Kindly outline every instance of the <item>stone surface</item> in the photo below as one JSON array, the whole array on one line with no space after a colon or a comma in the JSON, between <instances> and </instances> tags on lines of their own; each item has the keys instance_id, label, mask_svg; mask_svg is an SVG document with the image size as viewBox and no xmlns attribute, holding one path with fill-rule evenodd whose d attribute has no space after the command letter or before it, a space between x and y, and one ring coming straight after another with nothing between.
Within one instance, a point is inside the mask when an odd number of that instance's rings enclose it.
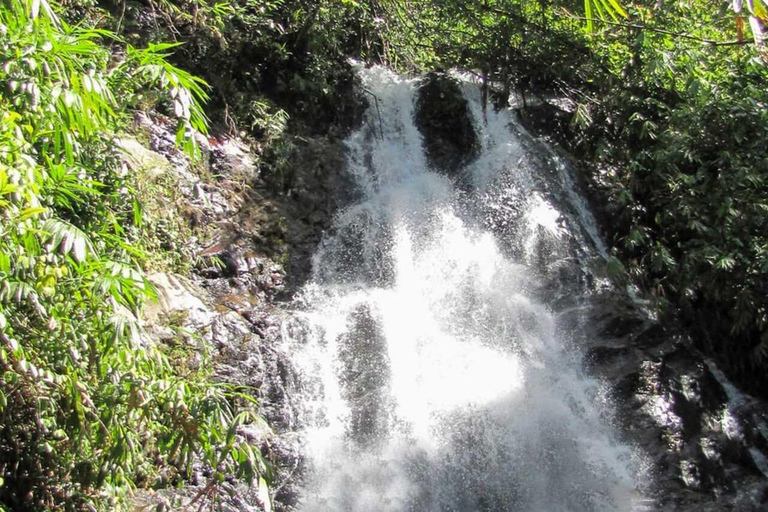
<instances>
[{"instance_id":1,"label":"stone surface","mask_svg":"<svg viewBox=\"0 0 768 512\"><path fill-rule=\"evenodd\" d=\"M603 381L609 390L616 410L614 421L625 441L641 450L648 458L652 483L645 495L655 510L761 510L768 507L768 467L758 467L768 449L768 408L759 401L736 391L714 365L695 350L684 332L670 322L661 324L646 317L624 294L614 290L605 292L587 300L583 307L562 313L561 324L581 325L584 337L576 342L587 348L584 363L587 371Z\"/></svg>"},{"instance_id":2,"label":"stone surface","mask_svg":"<svg viewBox=\"0 0 768 512\"><path fill-rule=\"evenodd\" d=\"M435 169L454 177L459 169L477 156L478 142L469 111L467 101L463 96L457 83L445 73L433 72L428 74L422 82L417 97L415 116L416 124L423 136L427 156Z\"/></svg>"},{"instance_id":3,"label":"stone surface","mask_svg":"<svg viewBox=\"0 0 768 512\"><path fill-rule=\"evenodd\" d=\"M147 276L149 281L155 286L157 293L157 300L150 303L144 308L144 319L151 324L161 323L162 318L179 312L183 313L183 324L194 329L202 329L210 325L215 315L209 306L203 300L204 294L197 286L188 279L181 276L164 273L155 273Z\"/></svg>"},{"instance_id":4,"label":"stone surface","mask_svg":"<svg viewBox=\"0 0 768 512\"><path fill-rule=\"evenodd\" d=\"M140 115L137 120L138 127L149 134L151 150L132 138L120 139L126 154L126 165L151 177L169 173L178 187L179 200L172 207L180 208L193 233L184 248L196 258L193 273L187 277L159 271L148 276L157 290L158 300L146 306L143 315L145 329L153 343L178 343L180 339L194 347L205 341L213 350L214 379L247 388L259 402L259 412L272 428L252 424L241 428L237 433L261 446L263 454L273 462L275 473L272 490L273 510L286 510L296 504L295 475L300 471L299 441L289 432L295 427L296 409L287 392L294 377L288 357L277 349L283 313L275 298L286 293L284 262L293 272L292 286L299 286L311 273L311 255L350 188L343 177L344 156L342 144L307 138L290 158L293 168L281 187L271 177L264 178L245 143L233 138L199 138L203 159L193 166L175 147L168 120ZM207 470L198 465L182 490L168 489L137 494L135 504L182 511L208 482ZM226 482L219 488L219 510L240 511L262 510L256 490L236 482ZM204 498L194 506L209 504Z\"/></svg>"},{"instance_id":5,"label":"stone surface","mask_svg":"<svg viewBox=\"0 0 768 512\"><path fill-rule=\"evenodd\" d=\"M373 443L386 437L386 433L391 427L391 407L386 390L390 376L387 346L379 323L367 305L360 305L348 318L349 330L340 336L339 342L340 350L339 356L341 373L345 376L342 380L342 394L350 405L351 411L349 430L349 437L361 446L369 446Z\"/></svg>"},{"instance_id":6,"label":"stone surface","mask_svg":"<svg viewBox=\"0 0 768 512\"><path fill-rule=\"evenodd\" d=\"M276 250L283 250L287 282L286 287L288 292L295 290L309 278L312 272L312 257L325 232L331 227L333 218L340 208L350 203L356 195L353 179L344 171L346 164L346 153L342 143L321 138L306 138L298 142L289 156L290 170L283 176L266 176L255 186L264 208L247 211L246 221L264 219L255 240L258 248L268 254Z\"/></svg>"},{"instance_id":7,"label":"stone surface","mask_svg":"<svg viewBox=\"0 0 768 512\"><path fill-rule=\"evenodd\" d=\"M135 172L146 171L151 175L157 176L166 170L172 169L171 165L165 157L147 148L137 140L127 137L115 139L115 143L123 153L127 166Z\"/></svg>"}]
</instances>

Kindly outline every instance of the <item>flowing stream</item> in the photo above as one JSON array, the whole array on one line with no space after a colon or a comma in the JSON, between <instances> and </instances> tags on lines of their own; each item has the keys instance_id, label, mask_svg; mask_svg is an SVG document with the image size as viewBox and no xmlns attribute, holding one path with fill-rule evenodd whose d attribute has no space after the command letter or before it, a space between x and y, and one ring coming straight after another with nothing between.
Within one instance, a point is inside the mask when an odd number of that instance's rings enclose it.
<instances>
[{"instance_id":1,"label":"flowing stream","mask_svg":"<svg viewBox=\"0 0 768 512\"><path fill-rule=\"evenodd\" d=\"M315 255L313 278L296 299L296 313L283 325L283 337L301 381L294 393L301 403L302 433L307 460L300 509L310 511L605 511L642 509L646 479L642 454L617 440L611 425L611 405L601 384L584 374L573 325L561 325L559 312L578 308L595 284L587 276L588 263L606 254L590 213L571 182L567 170L551 153L538 151L506 111L482 110L478 86L465 81L463 89L482 148L477 159L454 178L431 171L413 117L418 82L377 67L359 70L365 86L375 97L362 128L347 139L349 166L359 190L358 199L340 213Z\"/></svg>"}]
</instances>

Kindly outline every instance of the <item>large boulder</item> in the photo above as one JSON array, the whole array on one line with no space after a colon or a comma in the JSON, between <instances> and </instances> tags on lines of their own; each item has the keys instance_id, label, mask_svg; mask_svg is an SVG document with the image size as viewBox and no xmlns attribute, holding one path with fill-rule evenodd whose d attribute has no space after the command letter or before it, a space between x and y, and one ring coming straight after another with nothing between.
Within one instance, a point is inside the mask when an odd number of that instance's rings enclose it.
<instances>
[{"instance_id":1,"label":"large boulder","mask_svg":"<svg viewBox=\"0 0 768 512\"><path fill-rule=\"evenodd\" d=\"M453 176L461 168L477 156L479 145L467 101L463 96L458 83L443 72L431 72L423 80L417 96L415 115L416 124L423 136L425 148L430 162L437 171Z\"/></svg>"}]
</instances>

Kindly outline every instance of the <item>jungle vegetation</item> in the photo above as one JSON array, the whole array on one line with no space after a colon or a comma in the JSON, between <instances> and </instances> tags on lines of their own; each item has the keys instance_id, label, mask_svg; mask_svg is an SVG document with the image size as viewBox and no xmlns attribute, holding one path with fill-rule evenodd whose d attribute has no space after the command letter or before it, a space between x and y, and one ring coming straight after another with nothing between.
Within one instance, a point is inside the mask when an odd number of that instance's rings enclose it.
<instances>
[{"instance_id":1,"label":"jungle vegetation","mask_svg":"<svg viewBox=\"0 0 768 512\"><path fill-rule=\"evenodd\" d=\"M107 510L123 508L130 489L167 484L157 476L171 468L181 482L194 459L213 467L213 481L235 476L266 489L271 469L259 449L234 436L238 424L259 421L249 392L213 383L208 370L170 363L162 348L147 343L136 324L138 310L154 294L143 268L161 249L152 244L135 179L121 164L113 142L140 109L164 112L177 124L177 142L193 159L197 153L194 134L212 129L240 133L260 149L261 166L277 171L293 138L313 134L341 136L351 128L359 101L348 57L385 64L406 72L458 67L473 71L488 85L489 102L517 97L522 117L528 109L545 108L551 123L545 130L583 162L583 170L598 193L614 253L608 267L616 281L636 283L661 311L687 323L703 351L719 359L743 385L764 391L768 364L768 159L768 98L763 24L768 12L762 1L659 0L210 0L0 0L0 506L12 510Z\"/></svg>"}]
</instances>

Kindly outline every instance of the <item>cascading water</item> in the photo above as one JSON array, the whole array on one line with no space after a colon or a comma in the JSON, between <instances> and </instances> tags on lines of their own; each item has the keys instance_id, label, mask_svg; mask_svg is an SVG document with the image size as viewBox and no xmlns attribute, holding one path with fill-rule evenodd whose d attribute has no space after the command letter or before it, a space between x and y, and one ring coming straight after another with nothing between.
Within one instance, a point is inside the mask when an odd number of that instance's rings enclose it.
<instances>
[{"instance_id":1,"label":"cascading water","mask_svg":"<svg viewBox=\"0 0 768 512\"><path fill-rule=\"evenodd\" d=\"M523 140L511 130L508 112L483 112L475 86L464 87L482 147L478 159L464 170L471 186L458 188L451 179L430 170L413 117L417 82L376 67L360 70L365 87L377 97L378 108L369 109L368 122L348 139L349 167L361 191L361 199L340 213L314 258L314 277L297 299L297 312L283 325L283 338L299 373L299 394L307 468L301 499L301 510L399 511L628 510L641 508L641 457L616 440L610 426L610 408L600 386L581 372L578 347L558 320L558 309L578 307L581 263L603 251L574 192L535 165Z\"/></svg>"}]
</instances>

